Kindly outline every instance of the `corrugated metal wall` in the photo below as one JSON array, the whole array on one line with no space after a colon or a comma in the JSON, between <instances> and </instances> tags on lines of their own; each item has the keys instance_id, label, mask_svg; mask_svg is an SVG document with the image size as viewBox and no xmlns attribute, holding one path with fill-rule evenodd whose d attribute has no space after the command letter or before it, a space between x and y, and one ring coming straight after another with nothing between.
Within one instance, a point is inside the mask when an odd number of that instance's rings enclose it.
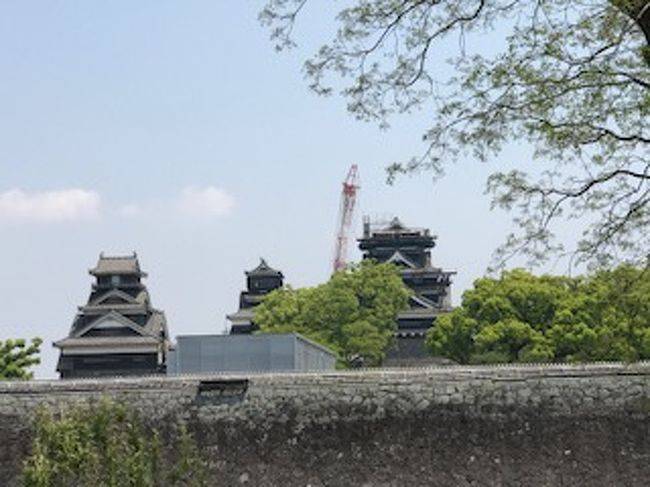
<instances>
[{"instance_id":1,"label":"corrugated metal wall","mask_svg":"<svg viewBox=\"0 0 650 487\"><path fill-rule=\"evenodd\" d=\"M177 337L176 349L169 354L167 368L168 374L224 372L298 371L335 370L335 354L297 334L262 335L190 335Z\"/></svg>"}]
</instances>

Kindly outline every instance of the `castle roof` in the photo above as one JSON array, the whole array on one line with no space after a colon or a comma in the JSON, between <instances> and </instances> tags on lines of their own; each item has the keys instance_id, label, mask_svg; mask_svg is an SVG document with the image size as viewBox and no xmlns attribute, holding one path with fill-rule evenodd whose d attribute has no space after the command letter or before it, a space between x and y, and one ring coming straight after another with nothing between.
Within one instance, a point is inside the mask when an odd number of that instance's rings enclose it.
<instances>
[{"instance_id":1,"label":"castle roof","mask_svg":"<svg viewBox=\"0 0 650 487\"><path fill-rule=\"evenodd\" d=\"M398 217L394 217L390 222L371 222L368 219L364 226L364 233L363 238L358 239L360 242L377 239L413 238L423 239L428 241L432 241L436 239L436 235L431 235L429 229L417 227L407 227Z\"/></svg>"},{"instance_id":2,"label":"castle roof","mask_svg":"<svg viewBox=\"0 0 650 487\"><path fill-rule=\"evenodd\" d=\"M147 289L140 283L138 288L135 293L128 293L118 287L97 287L93 284L93 290L86 304L78 307L78 312L72 324L68 338L72 338L81 340L94 338L93 333L100 333L106 337L111 335L117 340L121 339L125 331L130 330L134 335L148 336L162 342L169 338L165 316L163 312L152 307ZM135 274L141 277L146 274L141 271L136 253L126 256L106 256L102 253L99 258L96 267L89 271L94 276L113 275ZM65 346L69 343L65 341L56 342Z\"/></svg>"},{"instance_id":3,"label":"castle roof","mask_svg":"<svg viewBox=\"0 0 650 487\"><path fill-rule=\"evenodd\" d=\"M58 348L76 348L95 347L101 349L108 346L117 347L126 347L136 345L140 345L149 346L154 348L160 345L160 340L154 337L148 336L129 336L125 337L67 337L61 340L54 342L54 346Z\"/></svg>"},{"instance_id":4,"label":"castle roof","mask_svg":"<svg viewBox=\"0 0 650 487\"><path fill-rule=\"evenodd\" d=\"M283 277L282 273L278 270L271 268L267 263L264 258L260 258L260 262L257 267L249 271L245 271L246 276L276 276Z\"/></svg>"},{"instance_id":5,"label":"castle roof","mask_svg":"<svg viewBox=\"0 0 650 487\"><path fill-rule=\"evenodd\" d=\"M232 321L252 321L254 317L254 312L253 308L243 308L245 309L240 309L234 313L226 315L226 318Z\"/></svg>"},{"instance_id":6,"label":"castle roof","mask_svg":"<svg viewBox=\"0 0 650 487\"><path fill-rule=\"evenodd\" d=\"M398 265L405 266L411 269L415 269L419 266L411 260L398 250L396 250L392 256L385 262L392 263Z\"/></svg>"},{"instance_id":7,"label":"castle roof","mask_svg":"<svg viewBox=\"0 0 650 487\"><path fill-rule=\"evenodd\" d=\"M163 337L167 338L168 334L165 313L156 309L125 309L118 306L102 310L92 308L88 310L82 308L81 312L76 316L73 322L69 336L72 337L83 338L86 333L93 329L108 328L106 327L114 328L119 324L121 328L129 328L139 335L147 335L158 338ZM124 315L125 311L131 315L138 314L146 314L146 321L141 325L136 323L130 318ZM84 316L87 320L83 321Z\"/></svg>"},{"instance_id":8,"label":"castle roof","mask_svg":"<svg viewBox=\"0 0 650 487\"><path fill-rule=\"evenodd\" d=\"M406 228L403 223L402 223L398 217L394 217L387 228L387 230L397 231L406 230Z\"/></svg>"},{"instance_id":9,"label":"castle roof","mask_svg":"<svg viewBox=\"0 0 650 487\"><path fill-rule=\"evenodd\" d=\"M95 268L89 270L89 273L96 276L100 275L123 274L134 274L145 277L145 273L141 271L136 253L126 256L106 256L102 253Z\"/></svg>"}]
</instances>

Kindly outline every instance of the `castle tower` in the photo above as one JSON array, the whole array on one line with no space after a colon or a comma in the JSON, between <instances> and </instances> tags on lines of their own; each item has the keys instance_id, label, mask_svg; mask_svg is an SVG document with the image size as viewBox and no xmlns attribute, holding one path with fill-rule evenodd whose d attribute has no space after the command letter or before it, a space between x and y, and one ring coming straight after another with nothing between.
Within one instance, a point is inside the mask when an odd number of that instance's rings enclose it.
<instances>
[{"instance_id":1,"label":"castle tower","mask_svg":"<svg viewBox=\"0 0 650 487\"><path fill-rule=\"evenodd\" d=\"M230 334L249 334L257 330L257 326L253 323L253 308L259 304L264 296L270 292L283 286L283 273L270 267L262 257L258 266L252 270L245 272L246 278L247 290L240 292L239 308L237 312L226 316L231 323Z\"/></svg>"},{"instance_id":2,"label":"castle tower","mask_svg":"<svg viewBox=\"0 0 650 487\"><path fill-rule=\"evenodd\" d=\"M57 368L61 378L136 375L163 373L169 344L168 330L164 313L152 307L149 294L142 280L147 275L141 271L136 254L129 256L100 256L96 267L88 271L96 280L92 287L88 302L79 308L67 337L53 344L61 350Z\"/></svg>"},{"instance_id":3,"label":"castle tower","mask_svg":"<svg viewBox=\"0 0 650 487\"><path fill-rule=\"evenodd\" d=\"M433 267L431 263L431 250L435 245L436 237L430 234L428 229L406 227L398 218L394 218L389 224L384 226L374 225L366 218L364 222L364 236L358 240L360 249L363 253L363 258L373 259L379 262L393 263L399 267L403 281L413 292L409 302L409 308L398 314L396 338L392 347L387 351L385 365L407 365L413 361L420 363L424 360L430 360L432 356L424 349L424 337L426 332L432 325L437 316L451 310L451 277L455 272Z\"/></svg>"}]
</instances>

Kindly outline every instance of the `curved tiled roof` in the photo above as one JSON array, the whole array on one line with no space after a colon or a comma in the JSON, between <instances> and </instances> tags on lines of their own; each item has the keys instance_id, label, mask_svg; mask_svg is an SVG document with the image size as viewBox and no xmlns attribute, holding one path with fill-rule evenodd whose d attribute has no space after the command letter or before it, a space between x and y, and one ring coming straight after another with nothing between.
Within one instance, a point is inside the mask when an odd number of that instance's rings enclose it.
<instances>
[{"instance_id":1,"label":"curved tiled roof","mask_svg":"<svg viewBox=\"0 0 650 487\"><path fill-rule=\"evenodd\" d=\"M88 271L93 275L128 274L136 274L142 276L147 275L141 271L136 253L126 256L106 256L102 253L99 258L96 267Z\"/></svg>"},{"instance_id":2,"label":"curved tiled roof","mask_svg":"<svg viewBox=\"0 0 650 487\"><path fill-rule=\"evenodd\" d=\"M127 337L68 337L53 343L57 348L66 347L96 347L117 346L140 345L149 345L156 346L161 342L157 339L149 336L131 336Z\"/></svg>"},{"instance_id":3,"label":"curved tiled roof","mask_svg":"<svg viewBox=\"0 0 650 487\"><path fill-rule=\"evenodd\" d=\"M267 263L264 258L260 258L260 262L257 267L249 271L244 272L248 276L276 276L283 277L282 273L279 271L270 267Z\"/></svg>"}]
</instances>

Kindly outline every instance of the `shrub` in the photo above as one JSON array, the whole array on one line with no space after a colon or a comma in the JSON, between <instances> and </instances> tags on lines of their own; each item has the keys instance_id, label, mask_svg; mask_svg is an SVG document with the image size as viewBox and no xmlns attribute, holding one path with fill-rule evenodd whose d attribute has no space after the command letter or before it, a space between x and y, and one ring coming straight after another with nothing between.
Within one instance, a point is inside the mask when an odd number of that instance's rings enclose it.
<instances>
[{"instance_id":1,"label":"shrub","mask_svg":"<svg viewBox=\"0 0 650 487\"><path fill-rule=\"evenodd\" d=\"M207 463L202 457L192 436L182 423L171 428L168 441L164 442L160 433L145 423L133 409L105 398L97 404L78 405L62 413L55 414L46 408L39 410L36 417L34 438L31 455L24 461L23 477L24 487L79 486L116 487L141 487L176 486L197 487L207 485Z\"/></svg>"}]
</instances>

